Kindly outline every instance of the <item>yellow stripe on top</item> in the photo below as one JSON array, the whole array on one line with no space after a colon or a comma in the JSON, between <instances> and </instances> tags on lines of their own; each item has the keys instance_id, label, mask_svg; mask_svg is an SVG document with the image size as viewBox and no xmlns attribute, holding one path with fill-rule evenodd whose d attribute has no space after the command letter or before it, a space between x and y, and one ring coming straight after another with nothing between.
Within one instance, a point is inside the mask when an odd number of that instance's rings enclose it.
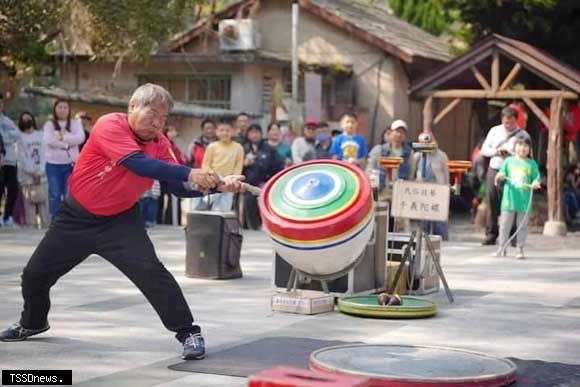
<instances>
[{"instance_id":1,"label":"yellow stripe on top","mask_svg":"<svg viewBox=\"0 0 580 387\"><path fill-rule=\"evenodd\" d=\"M274 233L270 229L268 231L272 238L288 244L301 245L313 245L326 244L329 242L334 242L343 238L358 231L363 228L374 214L372 208L368 215L352 228L342 233L335 236L322 239L314 240L299 240L287 238Z\"/></svg>"}]
</instances>

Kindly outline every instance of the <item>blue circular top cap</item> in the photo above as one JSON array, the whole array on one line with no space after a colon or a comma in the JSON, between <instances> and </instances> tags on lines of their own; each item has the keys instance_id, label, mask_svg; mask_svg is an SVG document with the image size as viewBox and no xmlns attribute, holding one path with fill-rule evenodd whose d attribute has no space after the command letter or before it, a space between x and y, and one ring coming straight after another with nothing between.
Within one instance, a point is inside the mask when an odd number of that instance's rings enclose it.
<instances>
[{"instance_id":1,"label":"blue circular top cap","mask_svg":"<svg viewBox=\"0 0 580 387\"><path fill-rule=\"evenodd\" d=\"M320 199L328 195L335 187L335 181L327 174L317 172L313 172L302 176L293 182L292 186L290 187L293 196L302 200L309 201Z\"/></svg>"},{"instance_id":2,"label":"blue circular top cap","mask_svg":"<svg viewBox=\"0 0 580 387\"><path fill-rule=\"evenodd\" d=\"M286 201L297 208L313 208L330 204L339 197L344 191L345 185L340 176L331 171L319 170L312 170L300 173L290 179L287 184L283 192L283 196Z\"/></svg>"}]
</instances>

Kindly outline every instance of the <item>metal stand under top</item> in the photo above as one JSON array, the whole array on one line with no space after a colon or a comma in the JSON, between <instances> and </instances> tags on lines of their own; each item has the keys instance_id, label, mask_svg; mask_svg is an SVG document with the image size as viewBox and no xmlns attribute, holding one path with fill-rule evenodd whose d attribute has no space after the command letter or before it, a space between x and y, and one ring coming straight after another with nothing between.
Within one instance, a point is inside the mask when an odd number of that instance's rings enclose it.
<instances>
[{"instance_id":1,"label":"metal stand under top","mask_svg":"<svg viewBox=\"0 0 580 387\"><path fill-rule=\"evenodd\" d=\"M299 276L312 280L320 281L322 289L326 294L330 293L327 281L333 280L340 277L344 275L353 269L359 263L362 255L358 259L353 262L348 266L339 272L331 275L311 275L299 270L292 266L292 268L288 280L286 289L289 291L294 291L298 289L300 284Z\"/></svg>"},{"instance_id":2,"label":"metal stand under top","mask_svg":"<svg viewBox=\"0 0 580 387\"><path fill-rule=\"evenodd\" d=\"M329 289L328 284L326 279L316 278L308 275L300 271L293 267L292 267L287 284L286 290L289 292L292 291L296 291L299 287L299 276L311 279L312 280L316 280L320 281L322 289L323 289L324 293L329 294Z\"/></svg>"}]
</instances>

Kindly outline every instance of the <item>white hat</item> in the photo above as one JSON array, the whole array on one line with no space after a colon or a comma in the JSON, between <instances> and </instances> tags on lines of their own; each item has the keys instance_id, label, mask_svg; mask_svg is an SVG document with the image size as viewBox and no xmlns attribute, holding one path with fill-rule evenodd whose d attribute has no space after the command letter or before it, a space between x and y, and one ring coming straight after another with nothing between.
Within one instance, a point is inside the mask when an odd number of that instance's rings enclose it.
<instances>
[{"instance_id":1,"label":"white hat","mask_svg":"<svg viewBox=\"0 0 580 387\"><path fill-rule=\"evenodd\" d=\"M391 125L390 129L393 130L403 127L406 131L408 128L406 122L402 120L395 120Z\"/></svg>"}]
</instances>

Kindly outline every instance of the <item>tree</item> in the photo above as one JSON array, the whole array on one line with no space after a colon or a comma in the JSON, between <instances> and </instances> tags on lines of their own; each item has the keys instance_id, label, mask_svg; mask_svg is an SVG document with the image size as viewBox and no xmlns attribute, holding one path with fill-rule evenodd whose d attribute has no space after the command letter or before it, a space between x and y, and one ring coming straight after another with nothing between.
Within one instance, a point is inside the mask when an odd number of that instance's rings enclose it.
<instances>
[{"instance_id":1,"label":"tree","mask_svg":"<svg viewBox=\"0 0 580 387\"><path fill-rule=\"evenodd\" d=\"M576 39L580 36L580 3L576 0L480 0L476 1L466 0L444 0L444 7L457 10L457 17L471 33L471 43L491 33L497 33L512 38L523 41L547 51L557 58L566 62L580 69L580 53Z\"/></svg>"},{"instance_id":2,"label":"tree","mask_svg":"<svg viewBox=\"0 0 580 387\"><path fill-rule=\"evenodd\" d=\"M205 11L209 6L214 10L216 1L208 0L124 0L120 1L100 0L0 0L0 65L9 68L12 73L19 74L24 71L34 69L50 62L52 58L47 47L48 42L53 41L53 49L66 52L74 42L82 41L85 46L89 48L95 58L113 58L144 59L155 49L186 27L185 20L193 21L194 17L201 14L198 9ZM218 7L223 6L223 2L217 1Z\"/></svg>"},{"instance_id":3,"label":"tree","mask_svg":"<svg viewBox=\"0 0 580 387\"><path fill-rule=\"evenodd\" d=\"M580 54L576 40L580 33L580 1L573 0L408 0L388 0L390 7L397 16L437 36L443 36L451 41L456 53L466 49L476 41L490 34L495 33L526 42L542 49L577 68L580 68Z\"/></svg>"},{"instance_id":4,"label":"tree","mask_svg":"<svg viewBox=\"0 0 580 387\"><path fill-rule=\"evenodd\" d=\"M42 0L0 0L0 62L12 71L16 71L18 65L32 63L41 63L47 61L48 57L44 47L48 40L52 38L58 30L59 20L63 20L65 12L58 1L43 2Z\"/></svg>"},{"instance_id":5,"label":"tree","mask_svg":"<svg viewBox=\"0 0 580 387\"><path fill-rule=\"evenodd\" d=\"M439 36L447 30L451 21L449 13L443 7L443 0L389 0L389 6L398 17L429 32L434 35Z\"/></svg>"}]
</instances>

